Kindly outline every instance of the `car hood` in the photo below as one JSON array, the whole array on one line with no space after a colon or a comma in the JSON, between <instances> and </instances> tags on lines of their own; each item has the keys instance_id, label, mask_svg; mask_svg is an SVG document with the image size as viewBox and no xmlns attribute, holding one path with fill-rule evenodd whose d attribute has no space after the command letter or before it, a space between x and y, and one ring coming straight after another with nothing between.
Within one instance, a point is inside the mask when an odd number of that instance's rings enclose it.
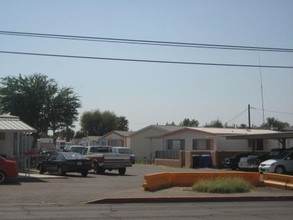
<instances>
[{"instance_id":1,"label":"car hood","mask_svg":"<svg viewBox=\"0 0 293 220\"><path fill-rule=\"evenodd\" d=\"M274 159L271 159L264 161L260 164L265 164L270 165L277 162L278 161Z\"/></svg>"}]
</instances>

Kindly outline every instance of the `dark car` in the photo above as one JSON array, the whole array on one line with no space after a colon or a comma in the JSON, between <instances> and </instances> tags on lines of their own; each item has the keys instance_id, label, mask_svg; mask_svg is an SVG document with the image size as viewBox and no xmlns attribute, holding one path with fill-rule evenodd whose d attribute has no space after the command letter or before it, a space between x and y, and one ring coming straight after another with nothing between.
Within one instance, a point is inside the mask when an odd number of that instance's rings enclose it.
<instances>
[{"instance_id":1,"label":"dark car","mask_svg":"<svg viewBox=\"0 0 293 220\"><path fill-rule=\"evenodd\" d=\"M223 159L222 163L222 167L227 168L231 168L229 169L235 170L239 168L238 165L239 162L241 157L246 157L251 153L239 153L232 157L228 157Z\"/></svg>"},{"instance_id":2,"label":"dark car","mask_svg":"<svg viewBox=\"0 0 293 220\"><path fill-rule=\"evenodd\" d=\"M83 151L85 147L80 145L72 145L68 148L66 148L68 149L63 151L72 152L76 152L82 154Z\"/></svg>"},{"instance_id":3,"label":"dark car","mask_svg":"<svg viewBox=\"0 0 293 220\"><path fill-rule=\"evenodd\" d=\"M89 160L79 153L71 152L56 152L51 154L48 158L40 162L39 166L39 170L40 174L44 174L46 172L57 172L59 176L60 175L64 175L68 172L79 172L84 177L88 176L88 171L93 168L91 166L91 161Z\"/></svg>"}]
</instances>

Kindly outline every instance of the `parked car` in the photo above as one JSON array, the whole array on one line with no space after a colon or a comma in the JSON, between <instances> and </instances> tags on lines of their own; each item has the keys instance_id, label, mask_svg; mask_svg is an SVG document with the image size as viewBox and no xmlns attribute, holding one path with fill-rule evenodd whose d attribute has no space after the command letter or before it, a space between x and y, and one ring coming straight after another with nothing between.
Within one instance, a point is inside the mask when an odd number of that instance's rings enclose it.
<instances>
[{"instance_id":1,"label":"parked car","mask_svg":"<svg viewBox=\"0 0 293 220\"><path fill-rule=\"evenodd\" d=\"M112 171L113 170L118 170L119 175L125 175L127 167L131 167L132 165L131 159L129 154L120 154L116 152L113 151L113 147L107 146L89 146L84 149L83 153L86 157L92 161L92 166L96 173L99 174L104 174L106 170Z\"/></svg>"},{"instance_id":2,"label":"parked car","mask_svg":"<svg viewBox=\"0 0 293 220\"><path fill-rule=\"evenodd\" d=\"M80 145L72 145L65 150L63 151L72 152L76 152L82 154L83 151L85 147Z\"/></svg>"},{"instance_id":3,"label":"parked car","mask_svg":"<svg viewBox=\"0 0 293 220\"><path fill-rule=\"evenodd\" d=\"M126 147L112 147L112 152L120 154L125 154L130 155L130 159L132 164L135 164L135 155L131 149Z\"/></svg>"},{"instance_id":4,"label":"parked car","mask_svg":"<svg viewBox=\"0 0 293 220\"><path fill-rule=\"evenodd\" d=\"M293 152L291 149L290 151L286 150L276 156L272 159L267 160L262 162L259 166L258 169L260 173L266 172L270 172L282 174L287 173L292 173L293 171Z\"/></svg>"},{"instance_id":5,"label":"parked car","mask_svg":"<svg viewBox=\"0 0 293 220\"><path fill-rule=\"evenodd\" d=\"M89 160L79 153L71 152L56 152L51 154L48 158L40 162L39 166L38 166L40 174L44 174L46 172L57 172L59 176L60 175L64 175L68 172L80 172L83 177L85 177L88 175L88 171L93 168L91 166L91 161Z\"/></svg>"},{"instance_id":6,"label":"parked car","mask_svg":"<svg viewBox=\"0 0 293 220\"><path fill-rule=\"evenodd\" d=\"M239 170L257 170L260 163L260 161L258 157L260 156L256 155L249 155L246 157L241 157L239 162L238 164Z\"/></svg>"},{"instance_id":7,"label":"parked car","mask_svg":"<svg viewBox=\"0 0 293 220\"><path fill-rule=\"evenodd\" d=\"M240 160L241 157L246 157L251 153L239 153L232 157L228 157L223 159L222 162L222 167L226 168L230 168L230 169L234 170L238 169L238 164Z\"/></svg>"},{"instance_id":8,"label":"parked car","mask_svg":"<svg viewBox=\"0 0 293 220\"><path fill-rule=\"evenodd\" d=\"M5 178L17 177L18 175L18 171L16 162L12 160L5 159L4 157L0 156L0 184L4 182L7 179Z\"/></svg>"}]
</instances>

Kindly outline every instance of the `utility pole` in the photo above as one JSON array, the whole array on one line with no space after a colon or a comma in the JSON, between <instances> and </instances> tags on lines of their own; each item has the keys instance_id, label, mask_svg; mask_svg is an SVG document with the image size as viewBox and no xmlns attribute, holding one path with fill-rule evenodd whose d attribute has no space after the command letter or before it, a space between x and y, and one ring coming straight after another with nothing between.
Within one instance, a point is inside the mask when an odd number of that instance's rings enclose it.
<instances>
[{"instance_id":1,"label":"utility pole","mask_svg":"<svg viewBox=\"0 0 293 220\"><path fill-rule=\"evenodd\" d=\"M248 128L251 129L251 124L250 111L250 104L248 104Z\"/></svg>"}]
</instances>

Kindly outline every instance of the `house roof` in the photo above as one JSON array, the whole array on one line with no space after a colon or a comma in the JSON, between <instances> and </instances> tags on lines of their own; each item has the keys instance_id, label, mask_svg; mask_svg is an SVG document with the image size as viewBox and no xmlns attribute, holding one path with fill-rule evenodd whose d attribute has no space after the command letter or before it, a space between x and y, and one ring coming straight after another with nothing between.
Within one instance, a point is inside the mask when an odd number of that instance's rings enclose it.
<instances>
[{"instance_id":1,"label":"house roof","mask_svg":"<svg viewBox=\"0 0 293 220\"><path fill-rule=\"evenodd\" d=\"M144 131L148 129L151 129L152 128L160 130L166 133L182 129L182 128L186 128L183 126L177 126L161 125L150 125L148 126L143 128L137 131L132 133L131 136L135 135Z\"/></svg>"},{"instance_id":2,"label":"house roof","mask_svg":"<svg viewBox=\"0 0 293 220\"><path fill-rule=\"evenodd\" d=\"M171 131L161 135L154 137L149 137L152 138L160 138L171 135L181 132L188 131L197 131L207 133L208 135L215 136L236 136L251 135L270 134L281 133L275 131L259 129L248 129L228 128L211 128L187 127L181 127L181 128L174 131Z\"/></svg>"},{"instance_id":3,"label":"house roof","mask_svg":"<svg viewBox=\"0 0 293 220\"><path fill-rule=\"evenodd\" d=\"M227 136L227 139L293 139L293 132L291 131L287 131L289 132L282 132L272 133L254 134L239 135L235 135Z\"/></svg>"},{"instance_id":4,"label":"house roof","mask_svg":"<svg viewBox=\"0 0 293 220\"><path fill-rule=\"evenodd\" d=\"M116 134L122 137L128 137L134 132L130 131L124 131L114 130L110 132L109 132L102 136L102 138L104 138L112 134Z\"/></svg>"},{"instance_id":5,"label":"house roof","mask_svg":"<svg viewBox=\"0 0 293 220\"><path fill-rule=\"evenodd\" d=\"M88 137L84 137L80 140L83 141L97 141L102 137L100 136L86 136Z\"/></svg>"},{"instance_id":6,"label":"house roof","mask_svg":"<svg viewBox=\"0 0 293 220\"><path fill-rule=\"evenodd\" d=\"M0 131L3 132L36 132L36 129L28 125L22 121L20 120L18 116L8 115L0 115Z\"/></svg>"}]
</instances>

